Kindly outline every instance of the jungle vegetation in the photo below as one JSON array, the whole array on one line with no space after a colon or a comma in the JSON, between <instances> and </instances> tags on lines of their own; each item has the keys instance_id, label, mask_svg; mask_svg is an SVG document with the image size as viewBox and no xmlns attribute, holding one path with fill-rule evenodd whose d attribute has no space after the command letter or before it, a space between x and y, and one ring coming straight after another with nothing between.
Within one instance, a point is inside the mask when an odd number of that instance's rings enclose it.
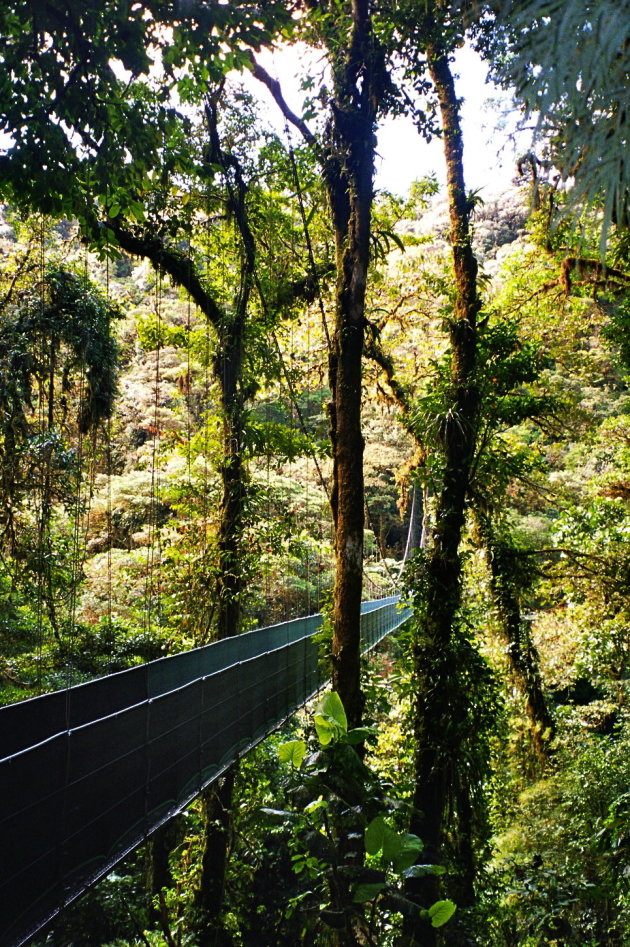
<instances>
[{"instance_id":1,"label":"jungle vegetation","mask_svg":"<svg viewBox=\"0 0 630 947\"><path fill-rule=\"evenodd\" d=\"M630 614L630 276L628 214L629 2L312 0L208 3L197 0L18 0L0 11L0 197L4 200L0 233L0 702L5 704L302 614L324 611L331 689L318 704L285 725L60 918L41 945L357 945L445 947L622 947L630 940ZM490 206L466 188L466 157L453 55L464 42L476 47L536 135L516 171L519 185ZM443 142L446 189L419 178L405 197L375 188L378 123L391 115L407 116L418 129L418 153L435 136ZM359 654L359 603L394 589L413 603L413 619L367 663ZM313 65L297 96L271 73L269 51L298 44Z\"/></svg>"}]
</instances>

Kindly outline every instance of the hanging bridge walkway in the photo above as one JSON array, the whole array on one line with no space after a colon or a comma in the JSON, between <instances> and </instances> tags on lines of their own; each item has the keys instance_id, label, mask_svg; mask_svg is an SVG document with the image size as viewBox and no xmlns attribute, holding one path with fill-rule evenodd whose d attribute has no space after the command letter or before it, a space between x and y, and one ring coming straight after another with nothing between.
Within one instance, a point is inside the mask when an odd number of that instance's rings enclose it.
<instances>
[{"instance_id":1,"label":"hanging bridge walkway","mask_svg":"<svg viewBox=\"0 0 630 947\"><path fill-rule=\"evenodd\" d=\"M182 810L206 787L312 697L325 682L315 636L323 624L319 614L260 629L0 709L0 947L17 947L26 943L171 817ZM411 610L394 596L362 604L361 635L364 654L408 619Z\"/></svg>"}]
</instances>

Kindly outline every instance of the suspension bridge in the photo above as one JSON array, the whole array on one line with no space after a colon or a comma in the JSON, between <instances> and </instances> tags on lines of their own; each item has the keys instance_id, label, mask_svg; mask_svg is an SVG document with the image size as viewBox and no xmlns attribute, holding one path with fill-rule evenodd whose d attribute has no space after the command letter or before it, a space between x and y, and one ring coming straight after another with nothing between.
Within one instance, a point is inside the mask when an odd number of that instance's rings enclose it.
<instances>
[{"instance_id":1,"label":"suspension bridge","mask_svg":"<svg viewBox=\"0 0 630 947\"><path fill-rule=\"evenodd\" d=\"M169 819L185 808L198 794L315 695L326 682L316 636L322 625L322 615L312 615L254 631L0 709L0 837L3 841L0 868L0 947L19 947L30 940ZM362 604L361 637L364 654L407 620L412 610L394 596Z\"/></svg>"}]
</instances>

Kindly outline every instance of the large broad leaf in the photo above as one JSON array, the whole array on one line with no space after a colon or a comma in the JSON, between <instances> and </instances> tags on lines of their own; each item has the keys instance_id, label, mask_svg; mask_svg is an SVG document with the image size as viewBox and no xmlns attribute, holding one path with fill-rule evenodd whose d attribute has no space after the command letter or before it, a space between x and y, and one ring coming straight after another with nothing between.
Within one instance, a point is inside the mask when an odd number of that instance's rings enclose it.
<instances>
[{"instance_id":1,"label":"large broad leaf","mask_svg":"<svg viewBox=\"0 0 630 947\"><path fill-rule=\"evenodd\" d=\"M347 732L348 728L346 713L341 700L337 692L332 691L324 695L318 707L318 712L331 718L343 732Z\"/></svg>"},{"instance_id":2,"label":"large broad leaf","mask_svg":"<svg viewBox=\"0 0 630 947\"><path fill-rule=\"evenodd\" d=\"M391 862L393 871L400 874L414 864L423 848L423 843L417 836L409 833L403 834L390 829L386 833L383 849L384 857Z\"/></svg>"},{"instance_id":3,"label":"large broad leaf","mask_svg":"<svg viewBox=\"0 0 630 947\"><path fill-rule=\"evenodd\" d=\"M314 714L314 721L318 738L322 745L328 745L334 737L346 734L348 729L346 714L340 696L336 692L332 691L323 696Z\"/></svg>"},{"instance_id":4,"label":"large broad leaf","mask_svg":"<svg viewBox=\"0 0 630 947\"><path fill-rule=\"evenodd\" d=\"M428 910L428 915L434 928L439 927L447 923L456 911L456 906L451 900L442 900L434 903Z\"/></svg>"},{"instance_id":5,"label":"large broad leaf","mask_svg":"<svg viewBox=\"0 0 630 947\"><path fill-rule=\"evenodd\" d=\"M414 864L423 849L423 842L416 836L412 834L406 834L403 838L399 855L393 860L392 865L394 872L401 873Z\"/></svg>"},{"instance_id":6,"label":"large broad leaf","mask_svg":"<svg viewBox=\"0 0 630 947\"><path fill-rule=\"evenodd\" d=\"M441 875L446 873L446 868L440 865L422 864L414 864L402 872L405 878L411 878L422 877L428 875Z\"/></svg>"},{"instance_id":7,"label":"large broad leaf","mask_svg":"<svg viewBox=\"0 0 630 947\"><path fill-rule=\"evenodd\" d=\"M360 903L371 901L379 895L385 886L385 882L379 883L368 883L357 885L353 892L353 902Z\"/></svg>"},{"instance_id":8,"label":"large broad leaf","mask_svg":"<svg viewBox=\"0 0 630 947\"><path fill-rule=\"evenodd\" d=\"M392 868L395 873L402 873L413 865L423 848L423 844L417 836L409 833L401 833L387 824L383 816L379 815L372 820L366 828L364 841L366 853L370 855L375 855L382 850L384 860L391 863Z\"/></svg>"},{"instance_id":9,"label":"large broad leaf","mask_svg":"<svg viewBox=\"0 0 630 947\"><path fill-rule=\"evenodd\" d=\"M317 736L319 741L322 746L326 746L331 743L331 742L338 733L338 729L332 721L322 715L315 713L314 716L314 720Z\"/></svg>"},{"instance_id":10,"label":"large broad leaf","mask_svg":"<svg viewBox=\"0 0 630 947\"><path fill-rule=\"evenodd\" d=\"M401 842L402 834L393 829L389 825L385 825L382 845L383 851L383 856L387 862L391 862L400 854L401 848Z\"/></svg>"},{"instance_id":11,"label":"large broad leaf","mask_svg":"<svg viewBox=\"0 0 630 947\"><path fill-rule=\"evenodd\" d=\"M283 744L278 747L278 757L281 763L291 763L294 767L299 768L306 754L307 748L306 743L301 740L292 740Z\"/></svg>"},{"instance_id":12,"label":"large broad leaf","mask_svg":"<svg viewBox=\"0 0 630 947\"><path fill-rule=\"evenodd\" d=\"M385 834L387 827L381 814L372 820L368 825L365 830L364 842L366 853L370 855L376 855L382 849L384 841Z\"/></svg>"}]
</instances>

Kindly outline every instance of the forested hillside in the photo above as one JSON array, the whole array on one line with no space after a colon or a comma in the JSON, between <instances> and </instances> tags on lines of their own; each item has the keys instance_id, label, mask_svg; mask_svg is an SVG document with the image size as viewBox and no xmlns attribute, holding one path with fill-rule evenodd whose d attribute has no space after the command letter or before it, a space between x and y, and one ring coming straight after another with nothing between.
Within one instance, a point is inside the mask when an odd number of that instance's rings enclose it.
<instances>
[{"instance_id":1,"label":"forested hillside","mask_svg":"<svg viewBox=\"0 0 630 947\"><path fill-rule=\"evenodd\" d=\"M0 704L7 705L299 616L324 612L319 648L331 689L212 784L32 942L41 945L252 947L301 944L448 947L622 947L630 941L630 507L630 285L627 145L628 3L534 0L526 4L319 2L139 3L23 1L0 13L1 112L0 197ZM464 41L477 49L537 136L515 166L513 186L491 194L466 190L466 170L454 52ZM405 114L418 128L418 151L435 136L443 141L446 186L422 177L404 195L388 194L373 183L379 122ZM368 659L360 658L360 602L393 594L411 603L413 617ZM312 68L297 91L268 71L268 52L297 45Z\"/></svg>"}]
</instances>

